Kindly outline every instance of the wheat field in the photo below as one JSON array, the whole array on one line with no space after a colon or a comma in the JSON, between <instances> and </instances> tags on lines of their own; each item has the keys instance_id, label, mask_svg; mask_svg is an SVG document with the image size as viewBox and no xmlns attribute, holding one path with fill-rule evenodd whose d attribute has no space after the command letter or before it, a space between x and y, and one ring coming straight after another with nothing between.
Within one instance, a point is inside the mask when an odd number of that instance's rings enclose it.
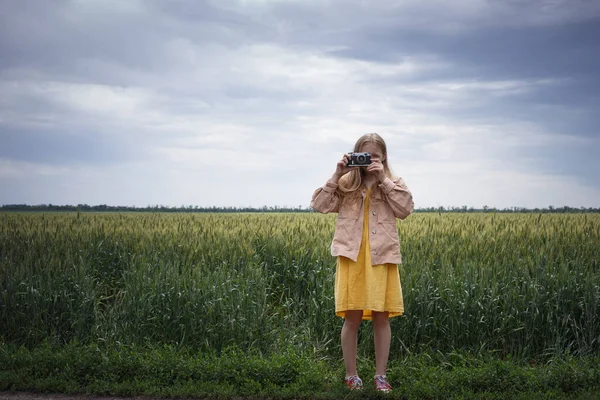
<instances>
[{"instance_id":1,"label":"wheat field","mask_svg":"<svg viewBox=\"0 0 600 400\"><path fill-rule=\"evenodd\" d=\"M312 349L318 357L340 356L339 335L342 320L334 316L333 286L335 259L328 253L336 216L313 213L247 214L89 213L0 213L0 341L32 347L45 342L60 344L72 342L127 345L166 344L197 349L223 349L231 345L271 354L292 347ZM539 359L565 353L577 355L596 354L600 351L600 214L563 214L417 213L398 223L404 264L399 265L405 304L405 315L392 319L392 354L460 349L490 352ZM359 355L372 356L372 326L366 322L360 332Z\"/></svg>"}]
</instances>

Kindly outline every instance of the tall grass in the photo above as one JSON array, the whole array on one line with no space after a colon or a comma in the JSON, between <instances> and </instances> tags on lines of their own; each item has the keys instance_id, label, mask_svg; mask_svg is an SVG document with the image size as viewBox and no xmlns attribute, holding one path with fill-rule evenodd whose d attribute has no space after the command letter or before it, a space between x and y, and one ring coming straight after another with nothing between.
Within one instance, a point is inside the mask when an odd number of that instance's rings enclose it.
<instances>
[{"instance_id":1,"label":"tall grass","mask_svg":"<svg viewBox=\"0 0 600 400\"><path fill-rule=\"evenodd\" d=\"M233 344L241 348L271 353L292 347L310 348L318 355L339 357L339 331L342 321L334 315L333 285L335 260L328 254L336 216L313 214L89 214L67 213L23 214L4 213L0 215L0 338L7 343L34 346L44 341L122 344L168 344L186 348L219 350ZM542 358L565 353L580 355L600 352L600 214L579 215L414 214L399 225L404 263L400 267L406 315L392 320L392 352L396 354L426 350L449 351L453 349L489 350L521 357ZM360 337L360 355L372 355L372 326L365 324Z\"/></svg>"}]
</instances>

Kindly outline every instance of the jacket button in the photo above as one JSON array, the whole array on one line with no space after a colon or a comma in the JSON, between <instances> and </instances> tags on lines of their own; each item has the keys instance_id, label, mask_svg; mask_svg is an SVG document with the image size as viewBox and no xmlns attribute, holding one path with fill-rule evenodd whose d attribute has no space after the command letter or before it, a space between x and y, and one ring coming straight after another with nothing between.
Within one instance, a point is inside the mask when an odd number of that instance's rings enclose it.
<instances>
[{"instance_id":1,"label":"jacket button","mask_svg":"<svg viewBox=\"0 0 600 400\"><path fill-rule=\"evenodd\" d=\"M376 214L375 210L374 212L373 210L372 215L375 216Z\"/></svg>"},{"instance_id":2,"label":"jacket button","mask_svg":"<svg viewBox=\"0 0 600 400\"><path fill-rule=\"evenodd\" d=\"M373 252L376 256L377 254L377 250L374 250Z\"/></svg>"},{"instance_id":3,"label":"jacket button","mask_svg":"<svg viewBox=\"0 0 600 400\"><path fill-rule=\"evenodd\" d=\"M374 228L372 231L372 234L376 234L376 230Z\"/></svg>"}]
</instances>

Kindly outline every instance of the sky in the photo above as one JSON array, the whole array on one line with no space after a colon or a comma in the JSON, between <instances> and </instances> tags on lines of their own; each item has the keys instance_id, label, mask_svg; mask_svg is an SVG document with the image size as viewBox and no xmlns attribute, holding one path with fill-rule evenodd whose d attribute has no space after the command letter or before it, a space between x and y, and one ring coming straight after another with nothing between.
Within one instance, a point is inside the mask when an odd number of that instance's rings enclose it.
<instances>
[{"instance_id":1,"label":"sky","mask_svg":"<svg viewBox=\"0 0 600 400\"><path fill-rule=\"evenodd\" d=\"M131 206L163 205L308 207L314 191L330 178L338 161L364 133L378 132L388 144L388 159L394 174L403 178L412 193L416 208L435 207L599 207L600 195L600 2L595 0L484 1L480 0L377 0L0 0L0 204L101 204Z\"/></svg>"}]
</instances>

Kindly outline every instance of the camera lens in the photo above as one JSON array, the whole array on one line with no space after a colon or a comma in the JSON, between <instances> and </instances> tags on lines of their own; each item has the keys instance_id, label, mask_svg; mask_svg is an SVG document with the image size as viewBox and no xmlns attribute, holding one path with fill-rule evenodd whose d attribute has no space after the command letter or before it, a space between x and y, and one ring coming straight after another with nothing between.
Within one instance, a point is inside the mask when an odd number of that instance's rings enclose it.
<instances>
[{"instance_id":1,"label":"camera lens","mask_svg":"<svg viewBox=\"0 0 600 400\"><path fill-rule=\"evenodd\" d=\"M359 155L357 158L357 162L362 164L366 162L366 156L364 155Z\"/></svg>"}]
</instances>

